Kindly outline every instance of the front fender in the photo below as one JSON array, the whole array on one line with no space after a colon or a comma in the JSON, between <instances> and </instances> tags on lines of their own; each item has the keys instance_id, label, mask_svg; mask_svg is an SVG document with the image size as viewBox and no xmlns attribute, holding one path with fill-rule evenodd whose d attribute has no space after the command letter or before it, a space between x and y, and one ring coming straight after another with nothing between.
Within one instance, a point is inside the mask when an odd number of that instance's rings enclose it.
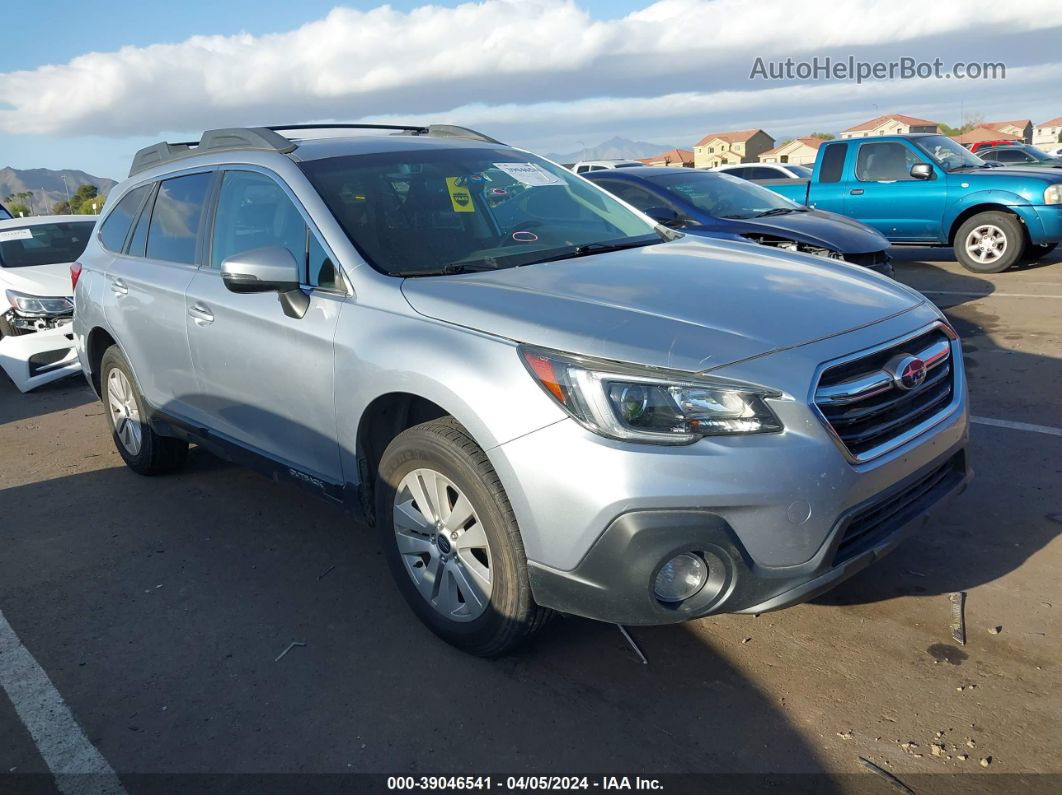
<instances>
[{"instance_id":1,"label":"front fender","mask_svg":"<svg viewBox=\"0 0 1062 795\"><path fill-rule=\"evenodd\" d=\"M1028 223L1025 216L1030 213L1035 214L1031 209L1032 203L1029 199L1016 192L998 189L988 189L976 191L962 195L949 205L943 220L945 229L949 231L949 239L958 218L966 214L970 210L984 205L986 211L991 210L991 205L1002 206L1012 209Z\"/></svg>"}]
</instances>

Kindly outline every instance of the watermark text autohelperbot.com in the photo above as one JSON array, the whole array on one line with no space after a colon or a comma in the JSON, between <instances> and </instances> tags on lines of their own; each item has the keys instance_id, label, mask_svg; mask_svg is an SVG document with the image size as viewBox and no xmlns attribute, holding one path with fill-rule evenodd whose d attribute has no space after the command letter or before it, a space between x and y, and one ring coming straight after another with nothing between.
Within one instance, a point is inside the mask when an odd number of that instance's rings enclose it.
<instances>
[{"instance_id":1,"label":"watermark text autohelperbot.com","mask_svg":"<svg viewBox=\"0 0 1062 795\"><path fill-rule=\"evenodd\" d=\"M754 60L749 76L749 80L827 80L864 82L873 80L950 79L1006 80L1006 65L1001 62L971 61L946 64L939 57L929 61L906 56L886 61L867 61L857 59L853 56L839 58L815 56L809 60L797 60L790 58L779 60L769 60L759 57Z\"/></svg>"}]
</instances>

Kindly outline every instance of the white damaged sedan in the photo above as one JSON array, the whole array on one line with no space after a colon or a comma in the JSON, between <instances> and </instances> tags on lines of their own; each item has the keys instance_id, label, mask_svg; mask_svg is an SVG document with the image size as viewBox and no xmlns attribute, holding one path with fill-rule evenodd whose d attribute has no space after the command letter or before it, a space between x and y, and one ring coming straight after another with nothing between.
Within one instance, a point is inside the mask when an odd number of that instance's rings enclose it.
<instances>
[{"instance_id":1,"label":"white damaged sedan","mask_svg":"<svg viewBox=\"0 0 1062 795\"><path fill-rule=\"evenodd\" d=\"M96 216L71 215L67 216L45 216L0 220L0 366L6 371L20 391L24 392L81 370L70 331L73 308L70 267L84 251L95 224Z\"/></svg>"}]
</instances>

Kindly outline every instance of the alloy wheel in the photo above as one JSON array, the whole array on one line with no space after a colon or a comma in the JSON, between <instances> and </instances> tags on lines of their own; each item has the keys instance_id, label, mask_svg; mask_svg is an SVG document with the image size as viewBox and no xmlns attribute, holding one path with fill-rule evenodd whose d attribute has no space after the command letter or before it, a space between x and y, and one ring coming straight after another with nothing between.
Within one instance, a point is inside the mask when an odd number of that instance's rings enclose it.
<instances>
[{"instance_id":1,"label":"alloy wheel","mask_svg":"<svg viewBox=\"0 0 1062 795\"><path fill-rule=\"evenodd\" d=\"M139 452L142 444L142 430L140 414L130 381L120 369L115 368L110 371L107 380L107 391L108 405L116 435L127 452L135 457Z\"/></svg>"},{"instance_id":2,"label":"alloy wheel","mask_svg":"<svg viewBox=\"0 0 1062 795\"><path fill-rule=\"evenodd\" d=\"M402 478L396 491L393 510L393 522L396 541L403 565L421 596L438 612L451 620L462 622L475 620L487 610L493 587L491 549L483 526L471 502L451 480L435 470L422 468L412 471Z\"/></svg>"},{"instance_id":3,"label":"alloy wheel","mask_svg":"<svg viewBox=\"0 0 1062 795\"><path fill-rule=\"evenodd\" d=\"M1007 250L1008 243L1006 235L1000 227L990 224L984 224L976 227L967 235L964 246L969 257L980 264L990 264L1000 259Z\"/></svg>"}]
</instances>

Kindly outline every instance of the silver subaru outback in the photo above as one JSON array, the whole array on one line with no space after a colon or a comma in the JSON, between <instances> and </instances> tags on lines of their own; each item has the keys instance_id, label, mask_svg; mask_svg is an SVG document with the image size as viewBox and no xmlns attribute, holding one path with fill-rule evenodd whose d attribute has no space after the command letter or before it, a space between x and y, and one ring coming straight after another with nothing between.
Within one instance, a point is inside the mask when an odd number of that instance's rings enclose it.
<instances>
[{"instance_id":1,"label":"silver subaru outback","mask_svg":"<svg viewBox=\"0 0 1062 795\"><path fill-rule=\"evenodd\" d=\"M294 127L211 130L196 144L159 144L137 153L129 179L114 189L88 249L75 267L75 343L85 374L104 403L118 451L132 470L150 476L179 469L192 443L342 502L378 531L399 589L423 623L445 640L478 655L500 655L530 637L556 611L624 624L664 624L725 612L758 613L813 598L884 555L966 482L967 400L959 339L940 313L917 292L854 266L745 244L684 237L553 163L465 128L336 126L326 137Z\"/></svg>"}]
</instances>

